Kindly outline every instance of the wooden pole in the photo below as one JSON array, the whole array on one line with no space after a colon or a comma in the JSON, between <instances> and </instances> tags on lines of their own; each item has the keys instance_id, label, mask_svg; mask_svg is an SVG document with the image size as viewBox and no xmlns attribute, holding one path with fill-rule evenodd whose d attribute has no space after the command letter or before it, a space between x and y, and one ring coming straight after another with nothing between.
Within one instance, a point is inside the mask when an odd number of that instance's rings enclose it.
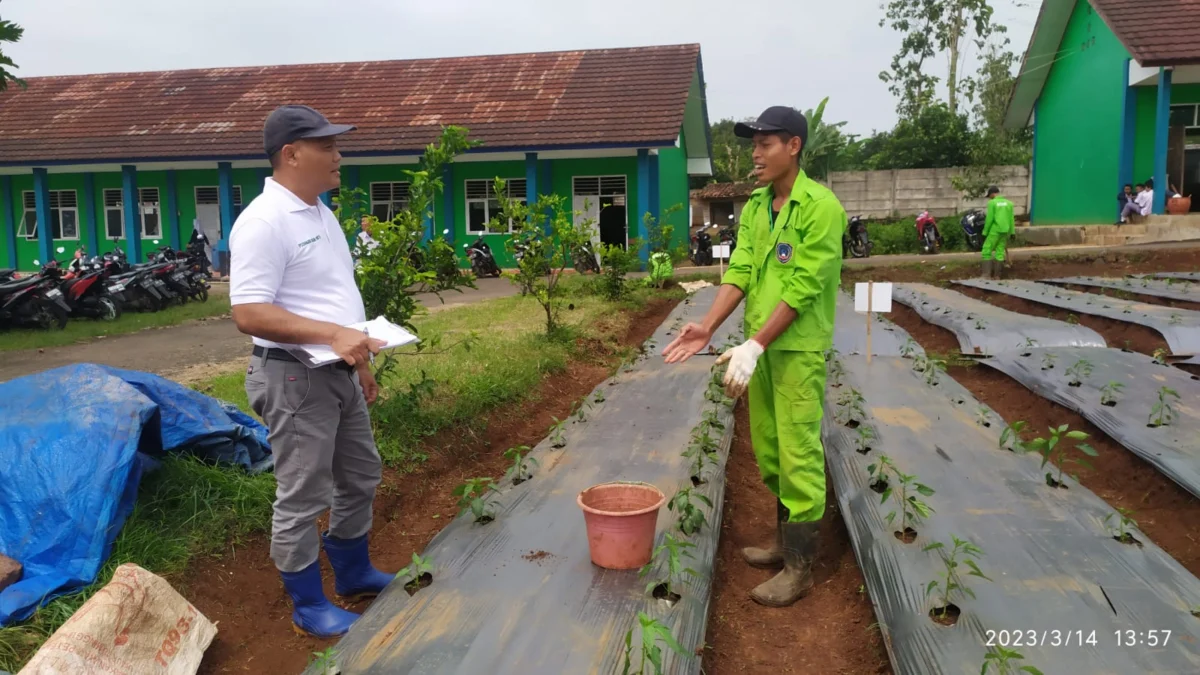
<instances>
[{"instance_id":1,"label":"wooden pole","mask_svg":"<svg viewBox=\"0 0 1200 675\"><path fill-rule=\"evenodd\" d=\"M870 364L872 360L871 329L873 303L872 305L873 293L873 282L868 282L868 293L866 319L867 320L866 341L867 363Z\"/></svg>"}]
</instances>

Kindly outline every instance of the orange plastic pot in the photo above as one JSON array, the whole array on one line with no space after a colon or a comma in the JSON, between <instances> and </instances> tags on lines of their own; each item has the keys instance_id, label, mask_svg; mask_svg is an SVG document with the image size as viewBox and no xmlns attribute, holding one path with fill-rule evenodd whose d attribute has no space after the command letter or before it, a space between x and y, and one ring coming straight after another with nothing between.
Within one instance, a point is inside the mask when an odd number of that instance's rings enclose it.
<instances>
[{"instance_id":1,"label":"orange plastic pot","mask_svg":"<svg viewBox=\"0 0 1200 675\"><path fill-rule=\"evenodd\" d=\"M652 484L628 482L612 482L593 486L579 493L577 502L584 515L591 559L594 564L605 569L623 570L640 568L651 561L658 512L666 501L666 496Z\"/></svg>"},{"instance_id":2,"label":"orange plastic pot","mask_svg":"<svg viewBox=\"0 0 1200 675\"><path fill-rule=\"evenodd\" d=\"M1185 215L1189 213L1191 209L1191 196L1185 197L1172 197L1168 199L1167 208L1168 213L1172 215Z\"/></svg>"}]
</instances>

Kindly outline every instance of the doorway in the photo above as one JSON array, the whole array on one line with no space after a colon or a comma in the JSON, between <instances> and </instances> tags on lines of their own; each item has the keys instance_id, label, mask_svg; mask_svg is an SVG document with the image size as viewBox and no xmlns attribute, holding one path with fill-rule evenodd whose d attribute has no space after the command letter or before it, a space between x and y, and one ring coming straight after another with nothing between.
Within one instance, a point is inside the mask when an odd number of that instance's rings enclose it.
<instances>
[{"instance_id":1,"label":"doorway","mask_svg":"<svg viewBox=\"0 0 1200 675\"><path fill-rule=\"evenodd\" d=\"M221 239L220 200L220 192L218 187L212 186L198 186L194 189L196 209L196 219L192 227L205 235L207 242L207 250L210 260L214 266L220 269L220 261L217 254L217 244ZM242 203L241 186L235 185L233 189L234 199L234 219L240 214Z\"/></svg>"},{"instance_id":2,"label":"doorway","mask_svg":"<svg viewBox=\"0 0 1200 675\"><path fill-rule=\"evenodd\" d=\"M593 243L614 245L625 248L628 243L627 179L623 174L616 176L584 177L573 177L573 209L581 215L577 217L591 222L593 226Z\"/></svg>"}]
</instances>

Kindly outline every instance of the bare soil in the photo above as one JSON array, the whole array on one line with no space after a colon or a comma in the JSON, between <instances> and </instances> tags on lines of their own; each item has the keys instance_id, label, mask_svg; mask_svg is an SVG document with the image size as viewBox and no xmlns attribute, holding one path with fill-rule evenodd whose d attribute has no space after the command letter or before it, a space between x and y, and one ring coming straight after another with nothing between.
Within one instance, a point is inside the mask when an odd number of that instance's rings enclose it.
<instances>
[{"instance_id":1,"label":"bare soil","mask_svg":"<svg viewBox=\"0 0 1200 675\"><path fill-rule=\"evenodd\" d=\"M1196 536L1195 523L1200 522L1200 501L1078 414L1038 396L999 371L968 361L969 365L949 365L947 373L971 392L976 398L996 411L1009 423L1022 420L1030 425L1021 438L1031 441L1049 427L1067 424L1090 435L1089 443L1100 453L1098 457L1089 459L1092 469L1072 466L1068 471L1078 476L1079 481L1112 507L1131 509L1140 528L1161 548L1194 574L1200 574L1200 537ZM957 340L949 331L925 322L914 311L896 303L890 318L928 351L955 354L959 348Z\"/></svg>"},{"instance_id":2,"label":"bare soil","mask_svg":"<svg viewBox=\"0 0 1200 675\"><path fill-rule=\"evenodd\" d=\"M588 358L571 363L565 373L545 378L537 390L521 405L498 410L486 420L485 431L464 439L460 430L450 429L427 440L424 451L430 459L408 474L386 469L374 505L375 518L370 547L373 563L386 573L407 565L457 513L451 490L468 477L501 476L508 463L500 454L511 446L534 445L546 436L552 417L566 418L577 401L587 395L619 366L620 356L597 343L587 343ZM185 594L202 613L219 624L219 632L198 670L201 675L221 673L299 673L314 653L333 645L334 641L298 636L290 626L291 607L269 555L269 535L265 533L219 557L195 562L182 580ZM634 348L650 337L678 303L659 299L633 318L621 345ZM323 557L326 596L335 598L331 571ZM334 601L352 611L364 611L370 601L348 604ZM532 552L534 564L552 553Z\"/></svg>"},{"instance_id":3,"label":"bare soil","mask_svg":"<svg viewBox=\"0 0 1200 675\"><path fill-rule=\"evenodd\" d=\"M827 674L859 675L891 672L890 663L830 480L819 554L814 568L815 584L809 595L791 607L780 609L762 607L749 598L750 590L776 573L751 567L740 556L741 547L763 545L775 535L776 500L760 479L750 439L748 413L743 399L737 406L734 438L726 471L724 511L702 665L705 673L719 675L734 673Z\"/></svg>"}]
</instances>

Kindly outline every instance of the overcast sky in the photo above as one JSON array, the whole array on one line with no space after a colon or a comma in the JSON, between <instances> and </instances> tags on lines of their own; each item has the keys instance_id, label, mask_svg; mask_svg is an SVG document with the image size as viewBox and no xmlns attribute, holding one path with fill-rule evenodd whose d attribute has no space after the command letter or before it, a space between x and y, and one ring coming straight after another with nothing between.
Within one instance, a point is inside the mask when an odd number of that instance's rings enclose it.
<instances>
[{"instance_id":1,"label":"overcast sky","mask_svg":"<svg viewBox=\"0 0 1200 675\"><path fill-rule=\"evenodd\" d=\"M21 24L27 32L20 44L5 48L26 76L316 62L400 59L700 42L712 119L754 116L769 104L783 103L807 110L829 95L828 120L848 120L847 130L859 134L892 127L896 103L877 74L889 64L900 37L878 25L880 0L613 0L576 2L568 0L107 0L0 0L0 16ZM1020 9L1010 0L994 0L999 21L1009 26L1015 52L1024 50L1035 22L1038 2ZM751 13L751 5L770 8ZM945 61L936 65L944 76Z\"/></svg>"}]
</instances>

